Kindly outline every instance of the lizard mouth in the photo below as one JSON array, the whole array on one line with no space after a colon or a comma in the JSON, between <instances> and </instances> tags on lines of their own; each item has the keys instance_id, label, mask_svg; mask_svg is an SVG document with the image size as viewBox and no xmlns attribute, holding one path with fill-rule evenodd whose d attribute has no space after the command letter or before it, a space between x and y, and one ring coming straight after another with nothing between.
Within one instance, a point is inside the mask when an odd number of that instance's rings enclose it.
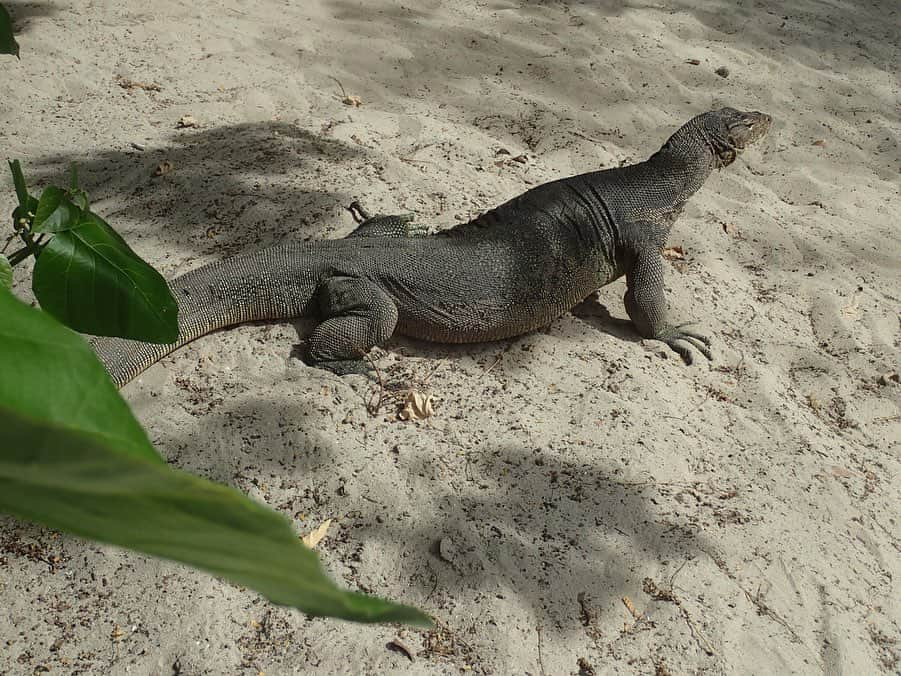
<instances>
[{"instance_id":1,"label":"lizard mouth","mask_svg":"<svg viewBox=\"0 0 901 676\"><path fill-rule=\"evenodd\" d=\"M748 146L756 142L768 133L772 123L772 117L764 113L754 111L744 113L739 120L729 125L729 139L732 146L738 150L743 150Z\"/></svg>"},{"instance_id":2,"label":"lizard mouth","mask_svg":"<svg viewBox=\"0 0 901 676\"><path fill-rule=\"evenodd\" d=\"M740 153L750 145L756 142L768 133L772 122L772 117L764 113L754 111L743 113L739 118L728 125L728 132L726 136L726 142L717 149L716 155L719 167L726 167L735 161Z\"/></svg>"}]
</instances>

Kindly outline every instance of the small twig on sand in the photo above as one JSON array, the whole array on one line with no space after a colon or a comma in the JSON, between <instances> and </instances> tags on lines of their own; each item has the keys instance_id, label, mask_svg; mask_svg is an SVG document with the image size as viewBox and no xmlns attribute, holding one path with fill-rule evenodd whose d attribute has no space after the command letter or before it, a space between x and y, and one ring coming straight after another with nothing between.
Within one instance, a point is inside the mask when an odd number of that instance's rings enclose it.
<instances>
[{"instance_id":1,"label":"small twig on sand","mask_svg":"<svg viewBox=\"0 0 901 676\"><path fill-rule=\"evenodd\" d=\"M494 369L501 361L504 355L504 352L501 352L492 364L481 374L480 379L484 377Z\"/></svg>"},{"instance_id":2,"label":"small twig on sand","mask_svg":"<svg viewBox=\"0 0 901 676\"><path fill-rule=\"evenodd\" d=\"M421 382L421 386L426 386L430 380L440 368L444 365L445 361L443 358Z\"/></svg>"},{"instance_id":3,"label":"small twig on sand","mask_svg":"<svg viewBox=\"0 0 901 676\"><path fill-rule=\"evenodd\" d=\"M337 83L340 89L341 89L342 99L347 99L348 97L342 83L335 77L330 75L328 77Z\"/></svg>"},{"instance_id":4,"label":"small twig on sand","mask_svg":"<svg viewBox=\"0 0 901 676\"><path fill-rule=\"evenodd\" d=\"M582 133L574 130L568 130L571 134L578 137L596 144L601 144L604 142L598 139L593 138Z\"/></svg>"},{"instance_id":5,"label":"small twig on sand","mask_svg":"<svg viewBox=\"0 0 901 676\"><path fill-rule=\"evenodd\" d=\"M372 401L375 395L371 394L366 406L368 413L372 416L376 416L382 405L385 391L384 382L381 372L377 365L371 356L367 353L365 356L375 372L378 380L378 398L374 405Z\"/></svg>"},{"instance_id":6,"label":"small twig on sand","mask_svg":"<svg viewBox=\"0 0 901 676\"><path fill-rule=\"evenodd\" d=\"M643 586L644 591L656 600L668 601L676 605L687 624L693 636L701 649L708 655L712 656L717 653L710 641L705 637L684 606L681 599L675 594L672 588L668 589L661 589L657 585L651 578L645 578Z\"/></svg>"},{"instance_id":7,"label":"small twig on sand","mask_svg":"<svg viewBox=\"0 0 901 676\"><path fill-rule=\"evenodd\" d=\"M539 669L542 676L546 676L546 672L543 664L542 653L542 627L539 623L536 628L537 632L538 640L537 646L538 654Z\"/></svg>"},{"instance_id":8,"label":"small twig on sand","mask_svg":"<svg viewBox=\"0 0 901 676\"><path fill-rule=\"evenodd\" d=\"M764 601L759 586L755 595L751 594L738 578L728 567L724 559L720 556L716 556L702 547L701 550L712 560L719 570L729 578L743 592L746 597L756 608L759 615L768 617L783 627L790 635L794 643L803 643L801 638L791 625Z\"/></svg>"}]
</instances>

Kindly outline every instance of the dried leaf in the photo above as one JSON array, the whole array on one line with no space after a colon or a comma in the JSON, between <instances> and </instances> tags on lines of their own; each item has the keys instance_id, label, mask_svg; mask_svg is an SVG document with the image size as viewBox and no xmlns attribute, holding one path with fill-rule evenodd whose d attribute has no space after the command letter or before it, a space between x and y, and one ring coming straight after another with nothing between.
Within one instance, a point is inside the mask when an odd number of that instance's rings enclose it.
<instances>
[{"instance_id":1,"label":"dried leaf","mask_svg":"<svg viewBox=\"0 0 901 676\"><path fill-rule=\"evenodd\" d=\"M354 107L360 107L363 102L361 98L355 95L348 95L343 98L342 101L345 105L348 105Z\"/></svg>"},{"instance_id":2,"label":"dried leaf","mask_svg":"<svg viewBox=\"0 0 901 676\"><path fill-rule=\"evenodd\" d=\"M158 177L169 173L174 170L174 165L170 160L165 160L158 165L154 170L153 175Z\"/></svg>"},{"instance_id":3,"label":"dried leaf","mask_svg":"<svg viewBox=\"0 0 901 676\"><path fill-rule=\"evenodd\" d=\"M739 228L735 223L729 222L722 222L722 227L724 232L734 237L739 237L740 235Z\"/></svg>"},{"instance_id":4,"label":"dried leaf","mask_svg":"<svg viewBox=\"0 0 901 676\"><path fill-rule=\"evenodd\" d=\"M634 619L638 620L642 618L642 614L636 608L631 600L628 596L623 596L622 601L625 606L630 612Z\"/></svg>"},{"instance_id":5,"label":"dried leaf","mask_svg":"<svg viewBox=\"0 0 901 676\"><path fill-rule=\"evenodd\" d=\"M689 59L685 62L691 65L700 65L701 61L697 59Z\"/></svg>"},{"instance_id":6,"label":"dried leaf","mask_svg":"<svg viewBox=\"0 0 901 676\"><path fill-rule=\"evenodd\" d=\"M147 91L157 92L161 91L161 85L154 83L146 83L135 81L120 75L117 78L117 82L119 86L129 91L136 89L140 89Z\"/></svg>"},{"instance_id":7,"label":"dried leaf","mask_svg":"<svg viewBox=\"0 0 901 676\"><path fill-rule=\"evenodd\" d=\"M857 296L855 295L850 302L846 305L842 307L841 312L842 315L848 318L856 318L858 315L859 305L859 301Z\"/></svg>"},{"instance_id":8,"label":"dried leaf","mask_svg":"<svg viewBox=\"0 0 901 676\"><path fill-rule=\"evenodd\" d=\"M196 128L200 126L199 122L191 115L185 115L180 118L177 123L177 128Z\"/></svg>"},{"instance_id":9,"label":"dried leaf","mask_svg":"<svg viewBox=\"0 0 901 676\"><path fill-rule=\"evenodd\" d=\"M822 404L818 397L811 393L807 395L807 401L809 406L815 413L819 414L822 408Z\"/></svg>"},{"instance_id":10,"label":"dried leaf","mask_svg":"<svg viewBox=\"0 0 901 676\"><path fill-rule=\"evenodd\" d=\"M818 139L812 143L812 145L820 147L825 147L826 143L824 139Z\"/></svg>"},{"instance_id":11,"label":"dried leaf","mask_svg":"<svg viewBox=\"0 0 901 676\"><path fill-rule=\"evenodd\" d=\"M390 650L402 653L412 662L414 661L414 653L409 647L398 638L395 638L387 643L386 647Z\"/></svg>"},{"instance_id":12,"label":"dried leaf","mask_svg":"<svg viewBox=\"0 0 901 676\"><path fill-rule=\"evenodd\" d=\"M668 260L683 260L685 257L685 251L683 247L679 246L664 248L662 252L663 257Z\"/></svg>"},{"instance_id":13,"label":"dried leaf","mask_svg":"<svg viewBox=\"0 0 901 676\"><path fill-rule=\"evenodd\" d=\"M301 538L304 544L311 549L314 549L323 539L326 535L332 521L331 519L327 519L316 529Z\"/></svg>"},{"instance_id":14,"label":"dried leaf","mask_svg":"<svg viewBox=\"0 0 901 676\"><path fill-rule=\"evenodd\" d=\"M880 375L878 379L878 384L884 386L894 383L895 384L901 383L901 379L897 371L891 371Z\"/></svg>"},{"instance_id":15,"label":"dried leaf","mask_svg":"<svg viewBox=\"0 0 901 676\"><path fill-rule=\"evenodd\" d=\"M427 395L418 391L411 390L407 395L405 401L404 406L399 415L402 420L420 420L434 415L432 395Z\"/></svg>"}]
</instances>

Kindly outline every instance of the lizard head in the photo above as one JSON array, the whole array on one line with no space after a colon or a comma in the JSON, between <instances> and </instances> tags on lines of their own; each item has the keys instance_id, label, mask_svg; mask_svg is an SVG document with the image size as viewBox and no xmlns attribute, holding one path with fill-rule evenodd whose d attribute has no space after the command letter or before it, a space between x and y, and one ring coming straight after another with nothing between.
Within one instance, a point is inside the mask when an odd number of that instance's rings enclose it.
<instances>
[{"instance_id":1,"label":"lizard head","mask_svg":"<svg viewBox=\"0 0 901 676\"><path fill-rule=\"evenodd\" d=\"M735 160L739 152L766 135L772 123L772 118L767 114L755 111L746 112L727 107L700 116L703 120L702 128L707 141L713 150L720 167L728 166Z\"/></svg>"}]
</instances>

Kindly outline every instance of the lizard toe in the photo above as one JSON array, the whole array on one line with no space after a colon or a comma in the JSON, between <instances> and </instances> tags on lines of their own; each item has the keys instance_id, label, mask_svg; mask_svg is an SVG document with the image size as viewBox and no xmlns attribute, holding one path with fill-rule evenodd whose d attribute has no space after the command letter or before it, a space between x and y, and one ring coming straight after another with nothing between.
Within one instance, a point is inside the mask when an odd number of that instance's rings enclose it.
<instances>
[{"instance_id":1,"label":"lizard toe","mask_svg":"<svg viewBox=\"0 0 901 676\"><path fill-rule=\"evenodd\" d=\"M710 338L704 335L691 330L685 329L685 325L680 325L666 330L660 335L658 335L658 339L664 342L679 355L687 365L691 365L693 361L692 351L682 343L686 343L698 351L707 359L712 361L712 353L709 347L711 343Z\"/></svg>"}]
</instances>

